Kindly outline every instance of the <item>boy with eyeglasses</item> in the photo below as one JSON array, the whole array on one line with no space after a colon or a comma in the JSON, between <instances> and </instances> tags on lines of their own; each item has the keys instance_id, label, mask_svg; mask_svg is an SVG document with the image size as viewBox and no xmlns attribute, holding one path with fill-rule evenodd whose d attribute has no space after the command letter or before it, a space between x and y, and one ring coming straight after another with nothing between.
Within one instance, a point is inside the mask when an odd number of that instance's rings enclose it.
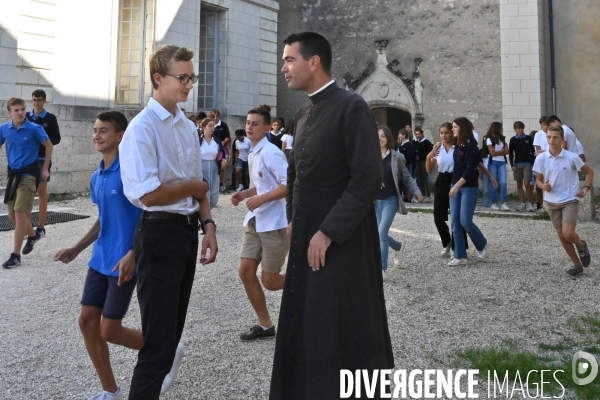
<instances>
[{"instance_id":1,"label":"boy with eyeglasses","mask_svg":"<svg viewBox=\"0 0 600 400\"><path fill-rule=\"evenodd\" d=\"M29 254L33 249L34 245L41 237L40 233L35 231L31 224L31 213L39 179L48 179L49 175L48 169L53 146L42 126L29 122L26 118L26 104L23 98L11 98L7 103L7 109L11 120L0 126L0 149L6 142L6 151L8 162L8 180L5 191L4 203L7 204L9 219L15 224L14 243L13 251L7 261L2 264L5 269L14 268L21 264L21 247L26 233L27 241L22 250L23 254ZM41 172L38 163L38 151L41 144L45 149L44 156L45 160Z\"/></svg>"},{"instance_id":2,"label":"boy with eyeglasses","mask_svg":"<svg viewBox=\"0 0 600 400\"><path fill-rule=\"evenodd\" d=\"M27 119L32 122L42 126L49 138L53 146L59 144L61 140L60 132L56 116L45 109L46 99L46 94L44 90L38 89L32 92L33 109L27 115ZM38 226L36 230L43 238L46 233L45 226L45 222L47 211L48 196L47 185L50 180L50 175L47 180L41 178L38 187L38 195L39 199L38 214ZM41 145L38 152L38 163L41 172L45 161L45 147ZM48 168L49 174L53 162L50 160Z\"/></svg>"}]
</instances>

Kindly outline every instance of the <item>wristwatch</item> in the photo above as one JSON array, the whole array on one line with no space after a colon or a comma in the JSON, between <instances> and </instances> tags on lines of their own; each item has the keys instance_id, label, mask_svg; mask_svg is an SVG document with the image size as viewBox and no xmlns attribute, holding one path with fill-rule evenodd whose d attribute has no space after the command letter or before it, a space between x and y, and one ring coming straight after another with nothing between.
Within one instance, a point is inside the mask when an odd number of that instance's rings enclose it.
<instances>
[{"instance_id":1,"label":"wristwatch","mask_svg":"<svg viewBox=\"0 0 600 400\"><path fill-rule=\"evenodd\" d=\"M584 189L582 188L587 188L589 193L590 190L590 187L587 185L585 185L581 188Z\"/></svg>"},{"instance_id":2,"label":"wristwatch","mask_svg":"<svg viewBox=\"0 0 600 400\"><path fill-rule=\"evenodd\" d=\"M204 227L205 225L210 223L214 225L215 230L215 232L217 227L215 221L212 219L205 219L207 220L203 221L203 230L204 232Z\"/></svg>"}]
</instances>

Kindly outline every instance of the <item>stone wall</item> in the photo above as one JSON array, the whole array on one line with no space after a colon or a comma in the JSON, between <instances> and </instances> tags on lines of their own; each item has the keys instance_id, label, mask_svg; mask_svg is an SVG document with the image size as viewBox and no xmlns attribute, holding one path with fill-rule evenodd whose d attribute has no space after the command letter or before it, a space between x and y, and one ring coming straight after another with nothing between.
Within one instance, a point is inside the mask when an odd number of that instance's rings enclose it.
<instances>
[{"instance_id":1,"label":"stone wall","mask_svg":"<svg viewBox=\"0 0 600 400\"><path fill-rule=\"evenodd\" d=\"M343 81L342 77L348 73L356 78L365 70L369 61L376 62L375 39L388 39L387 54L389 60L397 59L401 70L409 76L413 70L415 57L424 59L420 67L424 89L423 98L424 128L431 130L437 137L437 128L441 123L460 116L466 116L473 120L477 131L485 133L490 123L502 119L502 97L500 57L500 12L498 0L407 0L400 2L396 0L363 1L359 0L308 0L301 2L281 2L279 16L279 58L284 50L281 42L289 33L310 30L321 33L330 40L333 50L333 75L340 85ZM278 75L278 104L279 114L287 118L292 117L300 105L307 100L305 94L292 92L288 89L282 73Z\"/></svg>"}]
</instances>

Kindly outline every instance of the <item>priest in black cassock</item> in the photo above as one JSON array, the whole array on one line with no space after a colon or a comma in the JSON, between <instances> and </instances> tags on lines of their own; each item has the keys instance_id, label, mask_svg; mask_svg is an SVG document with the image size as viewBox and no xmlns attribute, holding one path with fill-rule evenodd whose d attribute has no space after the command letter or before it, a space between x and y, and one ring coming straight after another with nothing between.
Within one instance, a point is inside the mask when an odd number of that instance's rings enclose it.
<instances>
[{"instance_id":1,"label":"priest in black cassock","mask_svg":"<svg viewBox=\"0 0 600 400\"><path fill-rule=\"evenodd\" d=\"M290 89L306 91L310 101L298 110L295 119L295 140L288 167L287 212L291 244L280 313L270 393L270 400L311 399L337 399L340 395L340 369L368 369L392 369L394 363L388 327L382 281L380 249L374 204L382 182L382 165L376 122L370 109L360 95L339 88L331 77L331 49L327 40L318 33L306 32L291 35L284 40L283 71Z\"/></svg>"}]
</instances>

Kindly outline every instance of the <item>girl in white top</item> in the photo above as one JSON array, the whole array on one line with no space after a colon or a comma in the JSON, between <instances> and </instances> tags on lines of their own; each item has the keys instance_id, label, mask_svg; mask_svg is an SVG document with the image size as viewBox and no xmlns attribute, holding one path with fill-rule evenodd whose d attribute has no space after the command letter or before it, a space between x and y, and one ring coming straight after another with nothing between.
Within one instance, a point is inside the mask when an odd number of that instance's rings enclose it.
<instances>
[{"instance_id":1,"label":"girl in white top","mask_svg":"<svg viewBox=\"0 0 600 400\"><path fill-rule=\"evenodd\" d=\"M488 130L486 144L488 146L490 157L489 165L488 167L490 172L498 182L500 186L500 201L503 203L499 209L498 205L497 194L496 190L490 190L491 194L491 207L494 211L500 209L504 211L510 210L506 203L507 197L507 167L506 156L509 151L506 141L503 135L503 128L501 122L493 122Z\"/></svg>"},{"instance_id":2,"label":"girl in white top","mask_svg":"<svg viewBox=\"0 0 600 400\"><path fill-rule=\"evenodd\" d=\"M239 129L235 131L236 140L234 144L237 153L236 168L236 179L238 183L238 186L236 190L238 192L248 188L249 184L246 178L249 172L248 163L249 152L251 147L251 143L243 129Z\"/></svg>"},{"instance_id":3,"label":"girl in white top","mask_svg":"<svg viewBox=\"0 0 600 400\"><path fill-rule=\"evenodd\" d=\"M294 138L293 136L294 132L294 118L287 121L283 134L282 139L282 149L286 155L289 162L289 156L291 152L293 144Z\"/></svg>"},{"instance_id":4,"label":"girl in white top","mask_svg":"<svg viewBox=\"0 0 600 400\"><path fill-rule=\"evenodd\" d=\"M202 157L202 168L203 176L209 184L209 192L207 193L211 209L217 205L219 193L219 182L218 163L220 160L222 168L226 168L227 159L218 160L220 147L217 139L213 138L214 128L214 120L206 117L201 123L202 134L201 139L201 144L200 148Z\"/></svg>"}]
</instances>

